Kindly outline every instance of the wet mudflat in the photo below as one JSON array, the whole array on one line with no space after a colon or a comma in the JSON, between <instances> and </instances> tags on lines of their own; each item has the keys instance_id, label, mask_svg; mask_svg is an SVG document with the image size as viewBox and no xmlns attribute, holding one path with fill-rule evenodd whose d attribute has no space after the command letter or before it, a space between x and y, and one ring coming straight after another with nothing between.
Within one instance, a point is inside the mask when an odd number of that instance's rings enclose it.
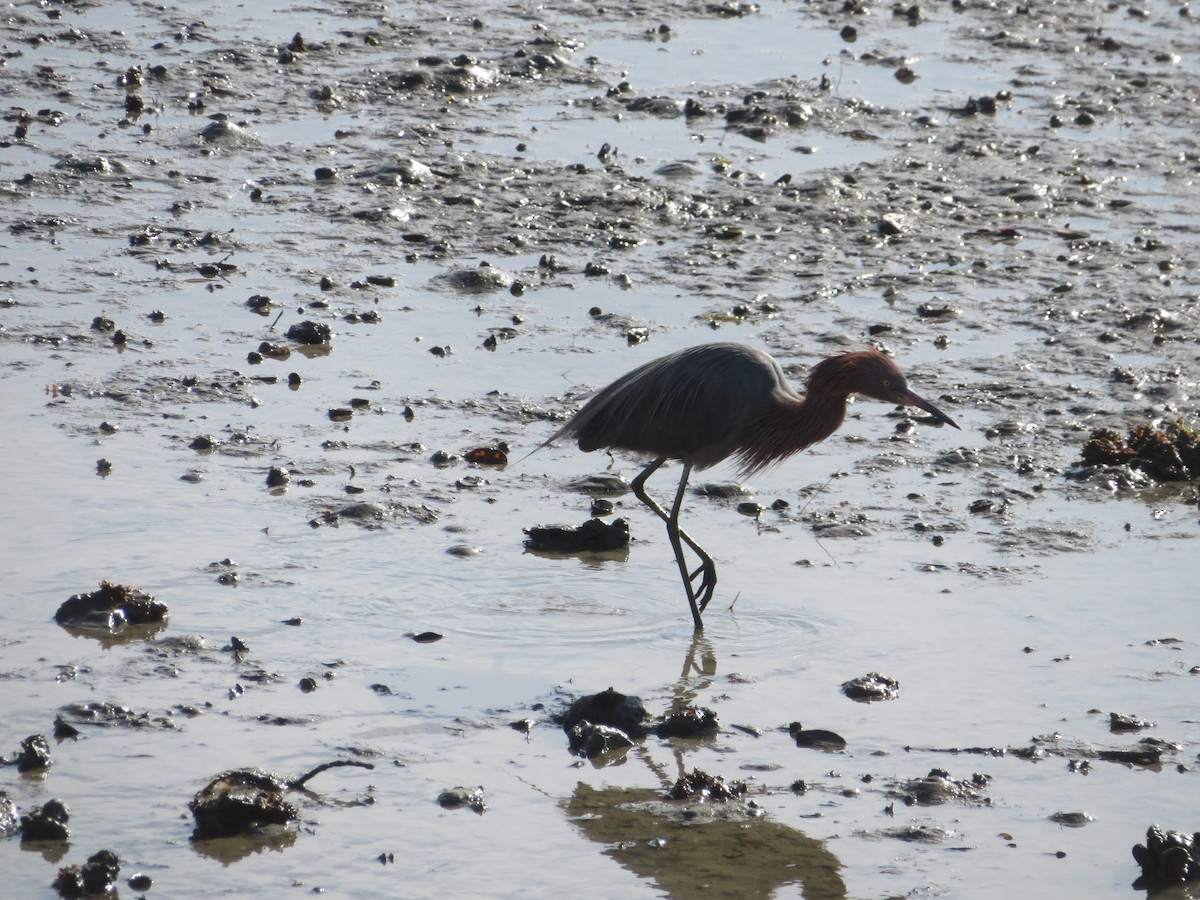
<instances>
[{"instance_id":1,"label":"wet mudflat","mask_svg":"<svg viewBox=\"0 0 1200 900\"><path fill-rule=\"evenodd\" d=\"M668 3L567 8L330 4L257 13L235 5L25 4L7 10L2 33L0 400L5 417L0 694L6 797L53 833L67 805L69 840L0 840L6 884L15 896L52 896L59 868L120 864L119 896L322 893L332 896L567 895L586 883L596 896L1129 896L1147 826L1196 832L1197 492L1187 470L1081 460L1092 433L1197 421L1199 31L1186 7ZM699 342L729 338L768 348L797 382L820 355L871 343L893 353L916 389L964 426L952 433L876 403L856 403L838 435L736 491L724 466L694 478L687 523L718 561L721 583L696 638L661 523L619 488L641 469L636 458L537 447L590 391L645 360ZM572 702L610 687L641 699L652 718L711 709L720 729L690 740L656 730L588 761L573 754L559 718ZM245 768L276 774L264 801L292 821L249 836L193 839L192 800L221 774ZM525 549L526 528L585 523L600 499L629 524L630 546L584 553ZM55 621L67 598L94 592L135 607L87 606L84 623ZM668 492L674 468L650 483Z\"/></svg>"}]
</instances>

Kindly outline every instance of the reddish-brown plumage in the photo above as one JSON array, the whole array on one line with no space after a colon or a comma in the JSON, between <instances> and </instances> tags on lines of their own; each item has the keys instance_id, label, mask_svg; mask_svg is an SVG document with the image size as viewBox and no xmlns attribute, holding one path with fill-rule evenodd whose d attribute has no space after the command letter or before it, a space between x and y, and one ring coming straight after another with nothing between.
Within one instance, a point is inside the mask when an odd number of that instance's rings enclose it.
<instances>
[{"instance_id":1,"label":"reddish-brown plumage","mask_svg":"<svg viewBox=\"0 0 1200 900\"><path fill-rule=\"evenodd\" d=\"M716 583L715 563L678 525L679 511L691 469L704 469L734 455L742 477L750 476L830 436L843 422L849 397L858 394L894 404L922 408L937 422L958 427L951 418L908 389L904 374L889 358L875 349L842 353L820 360L809 372L803 397L790 386L777 362L762 350L737 343L715 343L688 348L646 363L599 391L547 443L562 437L573 437L584 452L602 448L622 449L652 454L655 458L632 483L635 495L665 521L688 596L697 630ZM679 459L685 464L670 515L644 492L645 480L668 459ZM688 544L702 562L690 575L680 542ZM698 591L691 583L703 573Z\"/></svg>"}]
</instances>

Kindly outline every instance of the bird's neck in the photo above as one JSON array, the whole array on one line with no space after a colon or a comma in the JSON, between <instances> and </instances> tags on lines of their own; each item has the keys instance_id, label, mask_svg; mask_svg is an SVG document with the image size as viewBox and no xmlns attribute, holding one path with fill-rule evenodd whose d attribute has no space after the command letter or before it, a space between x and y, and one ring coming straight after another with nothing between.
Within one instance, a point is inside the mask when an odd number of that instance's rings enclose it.
<instances>
[{"instance_id":1,"label":"bird's neck","mask_svg":"<svg viewBox=\"0 0 1200 900\"><path fill-rule=\"evenodd\" d=\"M750 438L739 453L742 477L748 477L827 438L841 426L845 417L848 394L837 391L812 392L804 397L782 397L778 399L776 408L756 421L750 428Z\"/></svg>"}]
</instances>

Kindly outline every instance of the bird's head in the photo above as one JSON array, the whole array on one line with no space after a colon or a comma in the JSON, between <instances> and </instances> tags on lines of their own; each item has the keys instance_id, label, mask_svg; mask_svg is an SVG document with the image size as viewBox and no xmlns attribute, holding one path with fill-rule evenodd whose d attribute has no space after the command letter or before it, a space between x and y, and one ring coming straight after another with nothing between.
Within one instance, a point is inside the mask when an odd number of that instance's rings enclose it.
<instances>
[{"instance_id":1,"label":"bird's head","mask_svg":"<svg viewBox=\"0 0 1200 900\"><path fill-rule=\"evenodd\" d=\"M877 350L847 352L827 357L813 367L807 379L808 393L835 393L844 396L858 394L892 404L915 407L924 410L937 422L959 428L956 422L910 389L904 374L890 358Z\"/></svg>"}]
</instances>

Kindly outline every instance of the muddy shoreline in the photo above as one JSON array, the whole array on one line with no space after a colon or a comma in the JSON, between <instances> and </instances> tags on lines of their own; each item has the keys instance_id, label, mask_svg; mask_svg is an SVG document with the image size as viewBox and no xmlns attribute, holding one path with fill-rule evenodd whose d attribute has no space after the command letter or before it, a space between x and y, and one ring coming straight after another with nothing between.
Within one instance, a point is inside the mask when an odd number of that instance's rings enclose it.
<instances>
[{"instance_id":1,"label":"muddy shoreline","mask_svg":"<svg viewBox=\"0 0 1200 900\"><path fill-rule=\"evenodd\" d=\"M10 431L4 449L8 602L0 613L6 799L70 840L0 839L13 891L52 898L58 868L107 877L127 896L311 887L330 895L563 894L586 882L604 895L687 896L705 888L745 896L1127 896L1149 825L1190 833L1200 827L1188 798L1200 737L1192 712L1200 621L1190 595L1198 491L1174 469L1083 455L1097 428L1120 457L1122 435L1200 422L1196 195L1200 29L1185 4L1145 7L653 2L615 7L331 4L260 13L216 3L190 7L98 3L10 8L2 40L0 379ZM771 351L796 383L821 355L871 344L895 356L916 389L963 424L962 436L924 427L879 404L855 404L839 436L741 487L720 467L695 480L688 520L718 554L723 576L706 634L694 638L659 524L623 492L639 461L540 445L591 390L652 357L707 340L743 340ZM713 732L639 734L584 761L555 717L606 686L643 699L651 717L694 716ZM189 802L221 773L249 768L275 775L263 802L289 815L253 836L192 842ZM525 548L526 530L552 521L578 525L596 514L627 521L627 548ZM62 603L104 582L125 602L144 593L170 610L86 608L87 622L54 622ZM292 791L293 777L332 759L375 765L340 768ZM863 676L888 689L857 704L843 689Z\"/></svg>"}]
</instances>

